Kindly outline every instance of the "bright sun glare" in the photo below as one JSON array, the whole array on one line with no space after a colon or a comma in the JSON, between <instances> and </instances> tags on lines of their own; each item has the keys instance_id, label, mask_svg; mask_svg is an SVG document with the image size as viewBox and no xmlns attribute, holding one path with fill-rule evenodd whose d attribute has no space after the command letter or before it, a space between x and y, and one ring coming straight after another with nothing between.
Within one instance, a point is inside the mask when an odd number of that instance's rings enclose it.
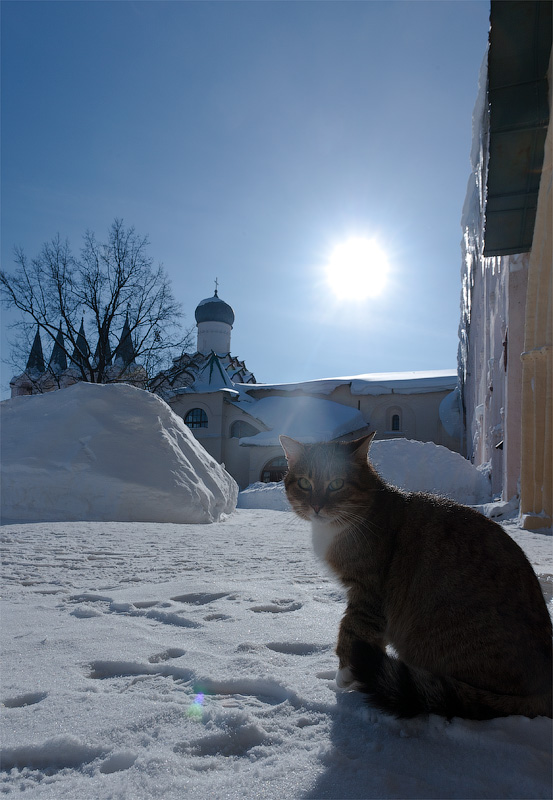
<instances>
[{"instance_id":1,"label":"bright sun glare","mask_svg":"<svg viewBox=\"0 0 553 800\"><path fill-rule=\"evenodd\" d=\"M332 253L327 265L327 279L331 289L337 298L341 300L361 300L379 295L383 290L386 284L388 269L388 261L385 253L374 239L352 238L337 246Z\"/></svg>"}]
</instances>

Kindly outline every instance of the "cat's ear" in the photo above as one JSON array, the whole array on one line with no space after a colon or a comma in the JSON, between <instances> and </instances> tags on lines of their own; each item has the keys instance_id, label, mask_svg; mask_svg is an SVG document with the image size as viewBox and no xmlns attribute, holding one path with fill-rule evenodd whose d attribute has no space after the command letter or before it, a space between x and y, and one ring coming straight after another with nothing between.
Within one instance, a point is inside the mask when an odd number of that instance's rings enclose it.
<instances>
[{"instance_id":1,"label":"cat's ear","mask_svg":"<svg viewBox=\"0 0 553 800\"><path fill-rule=\"evenodd\" d=\"M354 458L362 462L366 462L367 460L369 449L375 435L376 431L373 431L371 434L351 442L352 450L352 454Z\"/></svg>"},{"instance_id":2,"label":"cat's ear","mask_svg":"<svg viewBox=\"0 0 553 800\"><path fill-rule=\"evenodd\" d=\"M303 455L304 449L302 444L290 437L284 435L280 435L279 438L282 448L283 447L289 466L292 466Z\"/></svg>"}]
</instances>

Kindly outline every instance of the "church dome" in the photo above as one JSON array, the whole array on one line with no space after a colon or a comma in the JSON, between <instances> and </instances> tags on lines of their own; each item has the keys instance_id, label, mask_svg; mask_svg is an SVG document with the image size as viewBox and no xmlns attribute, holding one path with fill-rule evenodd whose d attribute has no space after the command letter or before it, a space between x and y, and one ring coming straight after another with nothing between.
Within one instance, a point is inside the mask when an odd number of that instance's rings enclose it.
<instances>
[{"instance_id":1,"label":"church dome","mask_svg":"<svg viewBox=\"0 0 553 800\"><path fill-rule=\"evenodd\" d=\"M232 327L235 319L235 315L231 306L219 298L216 290L214 296L200 301L195 311L195 317L197 325L204 322L222 322L227 324Z\"/></svg>"}]
</instances>

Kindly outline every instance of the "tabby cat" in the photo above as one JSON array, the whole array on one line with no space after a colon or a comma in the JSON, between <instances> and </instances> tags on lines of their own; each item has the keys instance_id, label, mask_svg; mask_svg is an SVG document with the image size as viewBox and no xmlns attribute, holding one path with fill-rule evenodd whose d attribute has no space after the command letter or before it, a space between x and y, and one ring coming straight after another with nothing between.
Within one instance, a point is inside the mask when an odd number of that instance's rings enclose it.
<instances>
[{"instance_id":1,"label":"tabby cat","mask_svg":"<svg viewBox=\"0 0 553 800\"><path fill-rule=\"evenodd\" d=\"M289 464L284 480L286 494L296 514L311 523L314 552L325 560L347 589L347 607L339 629L336 651L339 659L337 685L366 693L369 704L400 717L412 717L425 712L483 720L512 714L552 716L552 626L538 581L522 550L501 527L474 510L434 495L403 492L385 483L367 460L373 434L355 441L304 445L286 436L279 437ZM395 653L386 652L389 644Z\"/></svg>"}]
</instances>

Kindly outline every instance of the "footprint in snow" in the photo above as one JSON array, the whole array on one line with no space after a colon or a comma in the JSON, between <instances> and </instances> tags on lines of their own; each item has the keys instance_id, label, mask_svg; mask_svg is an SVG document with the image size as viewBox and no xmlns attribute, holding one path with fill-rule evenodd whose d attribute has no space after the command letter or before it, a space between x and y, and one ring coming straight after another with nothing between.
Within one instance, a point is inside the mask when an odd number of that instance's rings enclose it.
<instances>
[{"instance_id":1,"label":"footprint in snow","mask_svg":"<svg viewBox=\"0 0 553 800\"><path fill-rule=\"evenodd\" d=\"M271 650L278 653L289 655L307 656L322 652L328 651L330 649L329 645L314 644L299 642L274 642L266 644L266 647Z\"/></svg>"},{"instance_id":2,"label":"footprint in snow","mask_svg":"<svg viewBox=\"0 0 553 800\"><path fill-rule=\"evenodd\" d=\"M100 767L100 772L103 774L111 774L129 769L133 766L137 758L137 755L131 751L121 751L114 753L104 760Z\"/></svg>"},{"instance_id":3,"label":"footprint in snow","mask_svg":"<svg viewBox=\"0 0 553 800\"><path fill-rule=\"evenodd\" d=\"M179 658L186 652L176 648L169 648L165 651L152 656L148 659L149 663L121 661L108 661L100 660L91 662L88 666L87 678L101 681L115 679L140 678L154 676L160 676L187 681L194 679L194 674L188 667L168 663Z\"/></svg>"},{"instance_id":4,"label":"footprint in snow","mask_svg":"<svg viewBox=\"0 0 553 800\"><path fill-rule=\"evenodd\" d=\"M220 593L190 593L172 597L171 600L175 602L194 605L206 605L229 595L225 591Z\"/></svg>"},{"instance_id":5,"label":"footprint in snow","mask_svg":"<svg viewBox=\"0 0 553 800\"><path fill-rule=\"evenodd\" d=\"M153 655L148 658L148 663L155 664L182 657L185 653L185 650L178 648L169 648L162 652Z\"/></svg>"},{"instance_id":6,"label":"footprint in snow","mask_svg":"<svg viewBox=\"0 0 553 800\"><path fill-rule=\"evenodd\" d=\"M101 757L107 754L103 747L93 747L83 744L68 736L59 736L38 744L32 744L9 748L5 748L1 751L2 759L2 771L8 772L13 769L39 771L49 776L64 769L79 769Z\"/></svg>"},{"instance_id":7,"label":"footprint in snow","mask_svg":"<svg viewBox=\"0 0 553 800\"><path fill-rule=\"evenodd\" d=\"M69 769L80 770L85 766L101 758L104 759L100 765L99 769L102 774L110 774L129 769L135 763L137 755L130 751L120 751L109 754L103 747L91 747L67 736L59 736L38 744L32 744L11 748L6 748L1 751L2 759L2 771L21 770L39 771L44 776L52 776L61 771Z\"/></svg>"},{"instance_id":8,"label":"footprint in snow","mask_svg":"<svg viewBox=\"0 0 553 800\"><path fill-rule=\"evenodd\" d=\"M335 668L335 670L329 670L323 671L316 673L316 677L321 680L328 680L332 681L335 680L337 672Z\"/></svg>"},{"instance_id":9,"label":"footprint in snow","mask_svg":"<svg viewBox=\"0 0 553 800\"><path fill-rule=\"evenodd\" d=\"M135 608L140 609L148 609L160 604L160 601L154 600L146 600L144 601L136 601L132 604Z\"/></svg>"},{"instance_id":10,"label":"footprint in snow","mask_svg":"<svg viewBox=\"0 0 553 800\"><path fill-rule=\"evenodd\" d=\"M250 610L257 613L279 613L292 612L302 608L302 603L289 600L277 600L272 603L254 606L250 607Z\"/></svg>"},{"instance_id":11,"label":"footprint in snow","mask_svg":"<svg viewBox=\"0 0 553 800\"><path fill-rule=\"evenodd\" d=\"M10 698L6 698L0 702L6 708L20 708L25 707L39 703L48 696L48 692L31 692L23 694Z\"/></svg>"},{"instance_id":12,"label":"footprint in snow","mask_svg":"<svg viewBox=\"0 0 553 800\"><path fill-rule=\"evenodd\" d=\"M190 756L197 756L201 757L210 756L237 757L251 756L250 752L253 748L263 745L275 744L275 739L267 735L265 731L254 724L240 724L233 730L218 733L190 742L179 743L173 748L175 753ZM232 727L232 720L229 720L229 727Z\"/></svg>"},{"instance_id":13,"label":"footprint in snow","mask_svg":"<svg viewBox=\"0 0 553 800\"><path fill-rule=\"evenodd\" d=\"M80 619L84 619L98 617L102 616L102 613L93 607L88 605L78 605L74 610L70 612L72 616Z\"/></svg>"}]
</instances>

